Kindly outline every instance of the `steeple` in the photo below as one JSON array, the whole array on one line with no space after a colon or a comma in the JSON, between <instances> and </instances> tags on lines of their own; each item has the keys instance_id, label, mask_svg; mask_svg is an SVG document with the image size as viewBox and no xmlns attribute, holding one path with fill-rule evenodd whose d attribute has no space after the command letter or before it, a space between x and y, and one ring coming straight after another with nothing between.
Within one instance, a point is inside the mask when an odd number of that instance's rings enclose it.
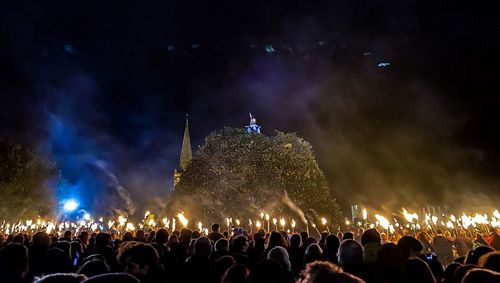
<instances>
[{"instance_id":1,"label":"steeple","mask_svg":"<svg viewBox=\"0 0 500 283\"><path fill-rule=\"evenodd\" d=\"M192 151L190 139L188 120L188 116L186 113L186 120L184 133L181 151L179 164L179 168L180 170L185 171L192 158Z\"/></svg>"}]
</instances>

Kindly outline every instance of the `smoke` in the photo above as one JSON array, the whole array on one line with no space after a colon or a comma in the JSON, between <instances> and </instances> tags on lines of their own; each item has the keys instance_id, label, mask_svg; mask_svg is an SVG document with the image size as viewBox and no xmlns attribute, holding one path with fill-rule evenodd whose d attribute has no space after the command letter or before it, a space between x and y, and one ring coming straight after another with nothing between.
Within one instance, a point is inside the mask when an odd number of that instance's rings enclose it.
<instances>
[{"instance_id":1,"label":"smoke","mask_svg":"<svg viewBox=\"0 0 500 283\"><path fill-rule=\"evenodd\" d=\"M284 196L282 200L285 205L287 206L299 216L301 220L304 224L308 224L308 222L303 211L289 198L287 191L285 191L284 194Z\"/></svg>"},{"instance_id":2,"label":"smoke","mask_svg":"<svg viewBox=\"0 0 500 283\"><path fill-rule=\"evenodd\" d=\"M0 59L7 75L0 77L1 134L41 147L59 165L62 179L57 193L61 199L74 196L86 200L93 193L110 206L116 196L124 205L121 210L138 210L153 206L163 209L172 183L171 174L178 161L184 114L189 113L193 145L199 144L209 132L227 126L241 127L247 123L247 113L252 111L265 134L277 130L296 132L311 142L335 196L346 205L359 203L390 211L403 205L409 208L427 204L447 205L451 207L492 206L499 202L498 167L497 103L488 86L495 85L498 58L493 37L464 36L464 27L481 27L483 34L496 34L486 15L478 22L468 12L442 21L440 13L425 13L425 9L435 9L434 5L415 8L413 2L378 1L363 5L324 0L316 5L267 3L250 7L224 4L224 9L214 9L212 3L170 13L165 4L97 7L90 4L13 6L0 20ZM99 11L90 24L82 11ZM106 172L97 166L97 161L106 164ZM110 13L120 15L110 24ZM386 68L378 68L381 62L391 63ZM135 17L149 21L129 21ZM99 194L109 189L111 195Z\"/></svg>"}]
</instances>

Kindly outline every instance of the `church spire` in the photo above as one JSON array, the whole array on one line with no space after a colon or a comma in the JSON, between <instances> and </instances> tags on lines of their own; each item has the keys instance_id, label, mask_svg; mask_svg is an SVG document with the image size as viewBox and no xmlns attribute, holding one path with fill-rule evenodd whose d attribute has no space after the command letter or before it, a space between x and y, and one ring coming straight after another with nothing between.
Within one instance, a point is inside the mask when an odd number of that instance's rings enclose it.
<instances>
[{"instance_id":1,"label":"church spire","mask_svg":"<svg viewBox=\"0 0 500 283\"><path fill-rule=\"evenodd\" d=\"M181 151L179 164L179 168L183 171L185 171L192 158L192 151L190 139L188 120L188 116L186 113L186 120L184 133Z\"/></svg>"}]
</instances>

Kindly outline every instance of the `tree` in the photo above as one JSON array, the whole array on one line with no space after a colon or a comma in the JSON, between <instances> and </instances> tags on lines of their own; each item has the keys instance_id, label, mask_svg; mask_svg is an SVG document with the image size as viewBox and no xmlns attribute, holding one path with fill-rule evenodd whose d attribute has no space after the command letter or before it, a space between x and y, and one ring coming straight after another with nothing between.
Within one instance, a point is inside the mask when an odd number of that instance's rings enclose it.
<instances>
[{"instance_id":1,"label":"tree","mask_svg":"<svg viewBox=\"0 0 500 283\"><path fill-rule=\"evenodd\" d=\"M16 144L0 139L0 219L14 220L22 218L35 217L38 215L47 215L53 210L54 204L52 193L48 185L48 181L56 174L55 166L47 160L18 144Z\"/></svg>"},{"instance_id":2,"label":"tree","mask_svg":"<svg viewBox=\"0 0 500 283\"><path fill-rule=\"evenodd\" d=\"M170 204L172 212L182 210L192 219L204 221L223 221L227 217L245 220L256 218L260 211L265 211L275 216L285 216L292 217L300 224L300 215L302 211L309 221L317 221L319 217L335 218L338 224L342 218L337 202L332 196L325 177L315 159L310 143L292 133L275 132L274 136L267 136L263 134L250 134L242 129L224 128L207 136L204 144L194 156L173 193Z\"/></svg>"}]
</instances>

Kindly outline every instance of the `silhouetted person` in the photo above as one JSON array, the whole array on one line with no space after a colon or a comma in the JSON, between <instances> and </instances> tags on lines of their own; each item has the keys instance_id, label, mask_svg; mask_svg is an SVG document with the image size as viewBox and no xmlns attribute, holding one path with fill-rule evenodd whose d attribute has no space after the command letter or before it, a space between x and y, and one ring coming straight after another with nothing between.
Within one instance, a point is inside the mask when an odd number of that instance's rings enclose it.
<instances>
[{"instance_id":1,"label":"silhouetted person","mask_svg":"<svg viewBox=\"0 0 500 283\"><path fill-rule=\"evenodd\" d=\"M219 230L220 230L220 225L216 223L213 223L211 226L211 231L207 236L208 238L214 242L216 242L220 239L225 237L224 236Z\"/></svg>"},{"instance_id":2,"label":"silhouetted person","mask_svg":"<svg viewBox=\"0 0 500 283\"><path fill-rule=\"evenodd\" d=\"M403 267L403 282L410 283L435 283L437 282L432 273L428 265L423 261L418 258L411 258L404 262Z\"/></svg>"},{"instance_id":3,"label":"silhouetted person","mask_svg":"<svg viewBox=\"0 0 500 283\"><path fill-rule=\"evenodd\" d=\"M209 259L211 252L211 247L210 240L206 237L201 237L196 240L194 247L194 254L186 260L185 267L185 272L183 277L183 281L186 282L214 283L218 281L217 274L215 268L213 264Z\"/></svg>"},{"instance_id":4,"label":"silhouetted person","mask_svg":"<svg viewBox=\"0 0 500 283\"><path fill-rule=\"evenodd\" d=\"M442 230L438 230L436 236L434 236L432 244L434 248L436 254L444 266L446 266L453 261L453 259L452 242L443 235Z\"/></svg>"},{"instance_id":5,"label":"silhouetted person","mask_svg":"<svg viewBox=\"0 0 500 283\"><path fill-rule=\"evenodd\" d=\"M249 275L249 271L244 265L240 264L236 264L232 266L225 272L225 273L221 281L223 283L247 283L247 279Z\"/></svg>"},{"instance_id":6,"label":"silhouetted person","mask_svg":"<svg viewBox=\"0 0 500 283\"><path fill-rule=\"evenodd\" d=\"M151 245L139 243L124 251L120 256L120 262L123 268L124 272L131 274L141 280L142 283L154 282L158 280L157 275L158 263L159 259L156 251Z\"/></svg>"},{"instance_id":7,"label":"silhouetted person","mask_svg":"<svg viewBox=\"0 0 500 283\"><path fill-rule=\"evenodd\" d=\"M325 249L322 256L323 260L328 261L334 263L338 263L338 256L337 258L338 249L340 245L340 241L338 237L334 235L328 235L325 239Z\"/></svg>"},{"instance_id":8,"label":"silhouetted person","mask_svg":"<svg viewBox=\"0 0 500 283\"><path fill-rule=\"evenodd\" d=\"M363 280L351 274L347 273L343 271L335 265L329 262L316 262L307 264L302 280L298 281L300 283L328 283L332 282L345 283L364 283Z\"/></svg>"},{"instance_id":9,"label":"silhouetted person","mask_svg":"<svg viewBox=\"0 0 500 283\"><path fill-rule=\"evenodd\" d=\"M26 247L21 244L16 243L12 243L0 249L0 282L10 282L14 283L29 282L28 273L28 251Z\"/></svg>"}]
</instances>

